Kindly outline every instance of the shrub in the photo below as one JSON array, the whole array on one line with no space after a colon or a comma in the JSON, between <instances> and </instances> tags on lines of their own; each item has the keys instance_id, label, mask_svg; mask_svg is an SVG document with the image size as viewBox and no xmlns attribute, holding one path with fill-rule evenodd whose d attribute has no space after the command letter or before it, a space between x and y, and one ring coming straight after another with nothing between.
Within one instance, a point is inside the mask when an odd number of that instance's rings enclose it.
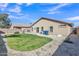
<instances>
[{"instance_id":1,"label":"shrub","mask_svg":"<svg viewBox=\"0 0 79 59\"><path fill-rule=\"evenodd\" d=\"M19 34L18 30L17 32L14 32L14 34Z\"/></svg>"}]
</instances>

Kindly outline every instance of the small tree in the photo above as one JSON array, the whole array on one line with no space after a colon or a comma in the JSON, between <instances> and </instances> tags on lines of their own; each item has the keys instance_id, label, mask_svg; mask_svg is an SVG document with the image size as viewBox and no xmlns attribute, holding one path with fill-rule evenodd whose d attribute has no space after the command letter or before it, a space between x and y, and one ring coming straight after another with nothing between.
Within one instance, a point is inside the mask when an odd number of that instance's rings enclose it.
<instances>
[{"instance_id":1,"label":"small tree","mask_svg":"<svg viewBox=\"0 0 79 59\"><path fill-rule=\"evenodd\" d=\"M7 17L10 15L6 14L0 14L0 28L9 28L11 26L11 22L9 18Z\"/></svg>"}]
</instances>

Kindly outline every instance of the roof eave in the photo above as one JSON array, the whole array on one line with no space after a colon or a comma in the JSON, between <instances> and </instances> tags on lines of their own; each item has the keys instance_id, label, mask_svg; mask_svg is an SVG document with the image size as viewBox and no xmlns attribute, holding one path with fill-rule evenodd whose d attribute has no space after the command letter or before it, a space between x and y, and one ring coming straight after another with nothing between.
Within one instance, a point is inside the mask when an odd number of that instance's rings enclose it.
<instances>
[{"instance_id":1,"label":"roof eave","mask_svg":"<svg viewBox=\"0 0 79 59\"><path fill-rule=\"evenodd\" d=\"M53 21L61 23L67 24L72 27L73 27L73 23L63 22L65 21L60 21L56 20L43 17L41 17L41 18L31 25L31 27L35 24L42 19Z\"/></svg>"}]
</instances>

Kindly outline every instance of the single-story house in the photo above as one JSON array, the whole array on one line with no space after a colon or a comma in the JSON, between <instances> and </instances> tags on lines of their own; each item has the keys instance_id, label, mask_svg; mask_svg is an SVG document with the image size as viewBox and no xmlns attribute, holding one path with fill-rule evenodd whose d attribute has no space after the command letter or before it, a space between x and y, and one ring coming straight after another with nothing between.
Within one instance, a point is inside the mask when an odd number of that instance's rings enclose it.
<instances>
[{"instance_id":1,"label":"single-story house","mask_svg":"<svg viewBox=\"0 0 79 59\"><path fill-rule=\"evenodd\" d=\"M7 33L10 32L14 32L18 31L22 33L24 32L25 33L29 32L32 33L36 33L48 35L69 35L67 34L71 33L73 26L72 28L72 23L70 23L62 21L52 19L41 17L43 18L41 18L32 24L28 25L12 25L10 29L10 31L9 29Z\"/></svg>"},{"instance_id":2,"label":"single-story house","mask_svg":"<svg viewBox=\"0 0 79 59\"><path fill-rule=\"evenodd\" d=\"M16 30L15 31L15 32L19 31L20 32L25 32L23 33L27 32L31 32L31 26L29 25L23 25L17 24L19 25L12 25L10 29Z\"/></svg>"},{"instance_id":3,"label":"single-story house","mask_svg":"<svg viewBox=\"0 0 79 59\"><path fill-rule=\"evenodd\" d=\"M71 33L72 29L72 23L70 23L62 21L52 19L41 17L43 18L41 18L34 23L33 23L31 27L32 27L32 32L37 33L44 34L51 35L55 34L53 35L59 35L57 34L62 35L69 35L67 34Z\"/></svg>"}]
</instances>

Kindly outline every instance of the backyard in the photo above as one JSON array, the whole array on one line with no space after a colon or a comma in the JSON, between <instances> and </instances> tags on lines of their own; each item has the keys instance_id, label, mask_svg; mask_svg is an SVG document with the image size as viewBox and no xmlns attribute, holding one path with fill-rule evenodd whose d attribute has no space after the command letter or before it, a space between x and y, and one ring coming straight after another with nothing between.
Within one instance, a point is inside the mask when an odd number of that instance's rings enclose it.
<instances>
[{"instance_id":1,"label":"backyard","mask_svg":"<svg viewBox=\"0 0 79 59\"><path fill-rule=\"evenodd\" d=\"M8 46L12 49L19 51L29 51L39 48L43 46L49 42L53 40L51 38L39 36L31 34L14 34L12 35L6 36L8 44Z\"/></svg>"}]
</instances>

